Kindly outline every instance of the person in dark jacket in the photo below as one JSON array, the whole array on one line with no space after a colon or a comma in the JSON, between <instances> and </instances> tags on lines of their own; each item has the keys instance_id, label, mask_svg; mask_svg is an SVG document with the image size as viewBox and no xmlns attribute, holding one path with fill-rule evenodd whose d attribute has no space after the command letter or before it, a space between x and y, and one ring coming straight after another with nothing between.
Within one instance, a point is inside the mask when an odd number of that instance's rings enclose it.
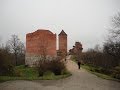
<instances>
[{"instance_id":1,"label":"person in dark jacket","mask_svg":"<svg viewBox=\"0 0 120 90\"><path fill-rule=\"evenodd\" d=\"M81 62L79 60L78 63L78 69L80 69Z\"/></svg>"}]
</instances>

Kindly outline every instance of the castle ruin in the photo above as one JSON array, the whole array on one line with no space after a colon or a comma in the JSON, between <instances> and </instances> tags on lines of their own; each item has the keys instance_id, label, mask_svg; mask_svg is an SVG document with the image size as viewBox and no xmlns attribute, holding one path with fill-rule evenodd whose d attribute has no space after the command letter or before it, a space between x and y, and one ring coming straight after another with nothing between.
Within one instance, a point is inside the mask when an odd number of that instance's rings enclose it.
<instances>
[{"instance_id":1,"label":"castle ruin","mask_svg":"<svg viewBox=\"0 0 120 90\"><path fill-rule=\"evenodd\" d=\"M57 41L56 34L53 34L51 31L42 29L38 29L37 31L30 33L26 34L26 53L25 60L25 64L29 66L33 66L34 65L36 61L38 61L41 56L54 57L58 56L57 55L57 51L56 49L57 45L56 43ZM59 37L59 50L60 52L65 54L66 56L67 52L67 34L62 30L60 33L58 39Z\"/></svg>"}]
</instances>

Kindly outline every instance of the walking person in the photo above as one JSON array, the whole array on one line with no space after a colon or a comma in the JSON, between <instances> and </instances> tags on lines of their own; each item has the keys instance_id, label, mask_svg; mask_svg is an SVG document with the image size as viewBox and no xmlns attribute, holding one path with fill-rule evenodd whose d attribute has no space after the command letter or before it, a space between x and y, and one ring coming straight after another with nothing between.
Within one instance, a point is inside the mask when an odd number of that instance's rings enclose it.
<instances>
[{"instance_id":1,"label":"walking person","mask_svg":"<svg viewBox=\"0 0 120 90\"><path fill-rule=\"evenodd\" d=\"M65 58L65 63L66 61L66 56Z\"/></svg>"},{"instance_id":2,"label":"walking person","mask_svg":"<svg viewBox=\"0 0 120 90\"><path fill-rule=\"evenodd\" d=\"M78 60L78 69L80 69L80 66L81 64L80 60Z\"/></svg>"}]
</instances>

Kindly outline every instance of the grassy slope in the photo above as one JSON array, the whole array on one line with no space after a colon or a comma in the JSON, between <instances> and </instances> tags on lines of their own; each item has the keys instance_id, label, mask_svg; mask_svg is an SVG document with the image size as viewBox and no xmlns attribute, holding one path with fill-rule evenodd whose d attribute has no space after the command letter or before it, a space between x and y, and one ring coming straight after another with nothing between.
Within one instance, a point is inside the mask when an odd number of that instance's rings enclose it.
<instances>
[{"instance_id":1,"label":"grassy slope","mask_svg":"<svg viewBox=\"0 0 120 90\"><path fill-rule=\"evenodd\" d=\"M35 70L34 68L26 67L25 67L22 65L20 66L15 67L15 71L17 75L18 73L18 76L12 76L14 77L6 76L0 76L0 82L2 82L12 80L55 80L65 78L72 75L70 74L72 73L67 72L66 74L62 75L51 75L53 76L49 75L41 77L38 77L39 75L37 71L38 70Z\"/></svg>"}]
</instances>

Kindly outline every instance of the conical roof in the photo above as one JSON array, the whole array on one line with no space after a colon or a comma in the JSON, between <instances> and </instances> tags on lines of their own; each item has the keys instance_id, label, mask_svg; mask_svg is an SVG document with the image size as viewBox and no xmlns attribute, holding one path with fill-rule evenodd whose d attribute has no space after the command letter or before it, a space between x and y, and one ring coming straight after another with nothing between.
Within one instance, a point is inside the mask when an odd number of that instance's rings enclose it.
<instances>
[{"instance_id":1,"label":"conical roof","mask_svg":"<svg viewBox=\"0 0 120 90\"><path fill-rule=\"evenodd\" d=\"M68 35L63 31L65 30L62 30L59 35Z\"/></svg>"}]
</instances>

